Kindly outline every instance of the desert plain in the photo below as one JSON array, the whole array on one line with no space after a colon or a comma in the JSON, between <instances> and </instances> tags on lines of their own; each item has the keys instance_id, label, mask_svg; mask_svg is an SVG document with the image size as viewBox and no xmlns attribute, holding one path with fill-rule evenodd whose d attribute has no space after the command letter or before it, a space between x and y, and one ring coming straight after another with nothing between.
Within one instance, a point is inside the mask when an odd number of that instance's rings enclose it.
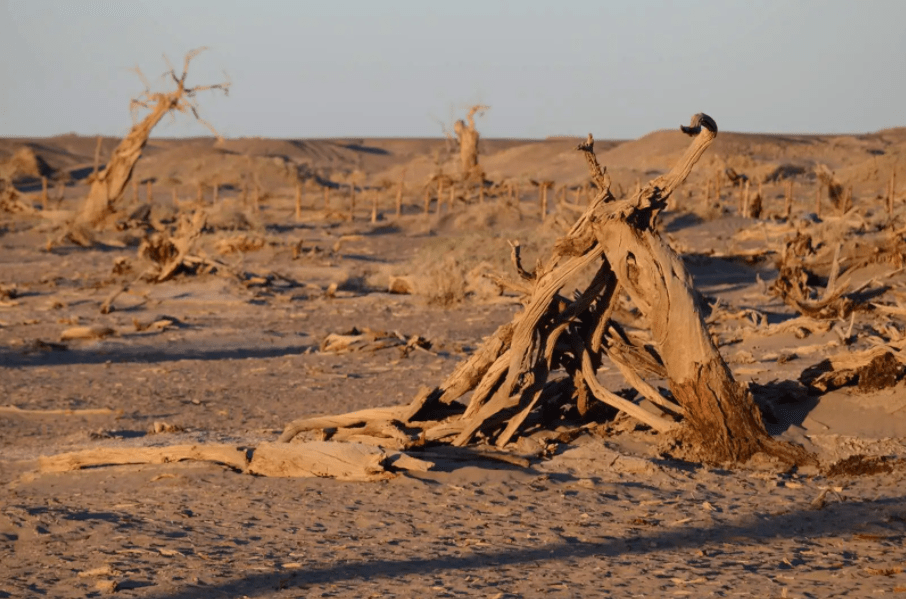
<instances>
[{"instance_id":1,"label":"desert plain","mask_svg":"<svg viewBox=\"0 0 906 599\"><path fill-rule=\"evenodd\" d=\"M500 449L427 443L406 449L417 467L388 467L368 480L255 474L213 459L129 461L148 448L230 446L241 452L275 441L292 420L409 403L424 388L437 386L521 308L510 244L518 240L525 266L547 257L594 196L577 138L480 140L481 184L459 183L457 150L449 139L165 139L151 137L121 201L122 222L87 236L67 228L119 140L68 135L36 139L0 139L0 160L9 180L0 199L0 597L489 597L878 597L906 593L906 468L906 353L906 191L906 128L855 135L768 135L722 132L672 198L656 226L692 276L706 325L737 381L749 387L769 433L817 455L818 465L797 467L768 460L712 465L681 458L666 436L622 412L563 413L559 423ZM670 170L689 144L678 129L594 145L619 199ZM164 274L152 237L173 233L203 213L183 261ZM606 359L596 373L601 385L656 414ZM120 449L116 462L65 468L52 455ZM613 315L640 340L648 330L639 311L623 301ZM779 279L792 261L799 265L799 305ZM650 381L669 395L665 380Z\"/></svg>"}]
</instances>

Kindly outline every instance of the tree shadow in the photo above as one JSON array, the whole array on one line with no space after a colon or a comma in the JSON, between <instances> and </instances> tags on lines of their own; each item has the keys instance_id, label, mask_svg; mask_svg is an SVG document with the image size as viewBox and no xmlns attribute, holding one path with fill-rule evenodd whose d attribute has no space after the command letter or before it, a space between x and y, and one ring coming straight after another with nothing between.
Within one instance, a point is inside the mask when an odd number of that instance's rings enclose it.
<instances>
[{"instance_id":1,"label":"tree shadow","mask_svg":"<svg viewBox=\"0 0 906 599\"><path fill-rule=\"evenodd\" d=\"M683 213L675 216L664 224L663 231L667 233L677 232L686 228L698 225L704 222L703 218L693 213Z\"/></svg>"},{"instance_id":2,"label":"tree shadow","mask_svg":"<svg viewBox=\"0 0 906 599\"><path fill-rule=\"evenodd\" d=\"M746 256L734 257L716 257L700 254L683 254L682 259L687 270L692 277L696 288L700 289L718 285L736 285L741 287L758 284L759 280L765 281L776 277L777 272L773 265L767 266Z\"/></svg>"},{"instance_id":3,"label":"tree shadow","mask_svg":"<svg viewBox=\"0 0 906 599\"><path fill-rule=\"evenodd\" d=\"M340 144L343 148L351 150L356 152L377 155L389 155L392 153L385 149L377 147L363 145L362 143L349 143L345 144Z\"/></svg>"},{"instance_id":4,"label":"tree shadow","mask_svg":"<svg viewBox=\"0 0 906 599\"><path fill-rule=\"evenodd\" d=\"M338 563L291 572L276 570L254 574L203 587L206 594L221 593L231 595L267 595L276 590L360 580L391 579L412 574L425 575L454 571L481 571L495 568L592 557L643 556L666 548L671 550L709 546L709 558L723 551L712 546L717 544L762 543L774 542L779 538L810 537L828 535L836 537L862 529L867 524L891 529L891 536L903 536L902 527L896 528L893 522L901 511L905 496L858 502L829 504L821 511L801 509L774 516L755 515L742 518L735 522L693 527L677 527L672 529L650 528L628 538L607 537L605 528L599 541L587 541L574 537L563 537L561 542L503 550L482 551L477 547L470 555L444 555ZM839 564L812 567L816 569L828 570L857 565L859 558L855 552L842 552ZM153 596L157 599L186 599L197 597L200 589L192 588ZM750 564L752 571L760 570L759 564ZM772 564L764 569L774 570L778 567Z\"/></svg>"},{"instance_id":5,"label":"tree shadow","mask_svg":"<svg viewBox=\"0 0 906 599\"><path fill-rule=\"evenodd\" d=\"M155 363L185 360L217 361L224 360L236 360L252 358L271 358L302 354L317 350L317 345L296 345L277 347L243 347L208 349L200 349L182 348L176 351L157 348L141 347L127 347L82 349L68 348L63 344L44 344L47 348L37 353L24 353L13 351L8 348L0 348L0 367L24 367L104 364L108 362L117 363Z\"/></svg>"},{"instance_id":6,"label":"tree shadow","mask_svg":"<svg viewBox=\"0 0 906 599\"><path fill-rule=\"evenodd\" d=\"M792 426L801 427L806 417L819 404L819 397L809 394L808 388L798 381L772 381L765 384L753 383L749 386L753 397L761 411L764 424L770 434L775 436L783 433Z\"/></svg>"}]
</instances>

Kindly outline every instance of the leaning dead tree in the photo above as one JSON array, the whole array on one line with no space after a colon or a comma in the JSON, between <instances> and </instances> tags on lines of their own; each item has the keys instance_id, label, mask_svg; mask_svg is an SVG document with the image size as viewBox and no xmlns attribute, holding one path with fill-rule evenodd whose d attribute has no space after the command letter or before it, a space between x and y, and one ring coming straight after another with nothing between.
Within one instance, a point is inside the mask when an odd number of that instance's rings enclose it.
<instances>
[{"instance_id":1,"label":"leaning dead tree","mask_svg":"<svg viewBox=\"0 0 906 599\"><path fill-rule=\"evenodd\" d=\"M460 150L461 175L464 180L479 179L483 176L478 161L478 153L479 134L474 123L474 114L490 109L486 105L475 105L470 108L466 118L469 124L462 120L458 120L454 125L454 131Z\"/></svg>"},{"instance_id":2,"label":"leaning dead tree","mask_svg":"<svg viewBox=\"0 0 906 599\"><path fill-rule=\"evenodd\" d=\"M189 87L185 84L190 61L205 49L201 47L186 54L182 73L178 76L172 66L167 73L176 85L174 90L167 92L151 92L150 86L141 73L137 71L145 84L145 91L130 103L130 111L145 109L150 111L142 120L133 126L130 132L114 150L108 163L103 170L94 177L88 196L75 220L76 227L95 228L101 226L115 210L116 203L121 199L133 173L134 168L147 143L152 130L163 117L173 111L192 114L198 121L207 127L220 139L218 132L206 121L199 116L197 104L194 99L198 92L209 90L220 90L227 94L230 86L229 82Z\"/></svg>"},{"instance_id":3,"label":"leaning dead tree","mask_svg":"<svg viewBox=\"0 0 906 599\"><path fill-rule=\"evenodd\" d=\"M697 114L683 131L694 139L674 169L648 183L628 199L617 200L611 192L609 174L597 163L591 135L579 148L584 154L598 193L570 231L556 243L551 256L530 272L521 265L518 243L513 247L513 259L521 279L517 286L524 292L524 309L490 337L437 388L423 391L410 405L378 409L337 416L295 421L287 426L280 440L289 441L304 431L316 430L338 439L370 440L403 447L429 442L441 442L461 446L482 441L502 447L539 429L552 428L564 410L575 408L583 417L591 417L594 402L603 402L661 432L675 434L684 445L695 449L698 460L715 463L743 462L760 452L793 464L815 461L804 449L774 440L765 430L759 412L746 388L735 381L706 328L689 276L681 260L655 229L658 215L717 135L716 122L705 114ZM653 412L606 389L595 376L605 356L616 366L631 387L658 409ZM613 317L624 293L634 303L651 332L651 341L639 340ZM569 298L561 290L590 267L596 270L586 287ZM652 376L666 380L670 392L663 392L651 382ZM457 402L469 393L467 404Z\"/></svg>"}]
</instances>

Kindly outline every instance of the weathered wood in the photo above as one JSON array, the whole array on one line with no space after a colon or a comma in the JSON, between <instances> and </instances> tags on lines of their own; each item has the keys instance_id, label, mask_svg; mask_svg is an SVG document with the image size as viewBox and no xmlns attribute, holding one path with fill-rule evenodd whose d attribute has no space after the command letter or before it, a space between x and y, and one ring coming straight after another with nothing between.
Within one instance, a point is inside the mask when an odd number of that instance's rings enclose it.
<instances>
[{"instance_id":1,"label":"weathered wood","mask_svg":"<svg viewBox=\"0 0 906 599\"><path fill-rule=\"evenodd\" d=\"M68 328L61 333L60 340L93 339L97 339L106 337L115 334L115 330L109 327L102 325L91 325L87 326L80 326Z\"/></svg>"},{"instance_id":2,"label":"weathered wood","mask_svg":"<svg viewBox=\"0 0 906 599\"><path fill-rule=\"evenodd\" d=\"M373 446L359 443L344 443L320 441L296 444L274 443L261 443L254 450L247 470L252 474L271 477L323 477L351 481L373 481L389 478L394 476L385 469L384 463L388 456L384 450Z\"/></svg>"},{"instance_id":3,"label":"weathered wood","mask_svg":"<svg viewBox=\"0 0 906 599\"><path fill-rule=\"evenodd\" d=\"M716 137L717 125L708 115L697 114L683 131L694 137L679 161L669 172L642 186L628 199L617 201L610 190L610 179L595 157L592 136L578 149L584 151L596 190L587 208L566 235L557 241L550 258L530 272L522 268L516 243L513 252L525 309L492 336L438 388L419 395L419 421L399 421L422 431L422 440L462 446L473 441L479 431L500 448L511 442L525 422L545 424L545 408L562 406L576 396L580 414L589 414L588 401L593 398L609 404L661 432L677 431L698 447L700 459L710 462L743 462L761 451L791 462L804 463L814 459L802 449L774 441L766 433L750 394L736 382L710 337L683 263L655 230L658 214ZM292 423L282 438L290 438L307 426L353 438L357 435L373 440L398 436L379 431L389 419L398 419L402 406L380 413L347 415L341 419ZM605 389L595 377L602 355L608 355L627 380L639 393L671 415L684 418L681 429L674 421L652 412ZM611 318L622 291L627 292L651 330L654 349L634 343ZM559 294L569 280L594 264L598 270L589 284L572 301ZM465 412L431 416L429 407L448 406L471 390L472 394ZM678 405L666 398L642 377L641 371L666 378ZM569 376L552 381L551 374L560 368ZM713 180L719 196L720 175Z\"/></svg>"},{"instance_id":4,"label":"weathered wood","mask_svg":"<svg viewBox=\"0 0 906 599\"><path fill-rule=\"evenodd\" d=\"M673 395L685 410L687 436L701 449L703 458L710 461L745 461L761 450L784 459L807 460L807 453L772 440L764 428L750 395L738 385L713 343L696 304L690 279L680 259L655 231L645 228L641 229L627 222L626 215L634 214L618 206L598 216L596 232L605 254L633 301L647 319L665 366Z\"/></svg>"},{"instance_id":5,"label":"weathered wood","mask_svg":"<svg viewBox=\"0 0 906 599\"><path fill-rule=\"evenodd\" d=\"M441 394L439 398L440 402L448 404L457 399L477 385L500 356L506 351L512 339L514 327L510 322L498 328L496 332L486 339L479 349L465 361L461 363L440 387Z\"/></svg>"},{"instance_id":6,"label":"weathered wood","mask_svg":"<svg viewBox=\"0 0 906 599\"><path fill-rule=\"evenodd\" d=\"M486 111L489 107L481 105L476 105L471 107L467 115L468 124L462 120L458 120L454 125L454 131L459 144L461 176L464 180L471 179L479 180L483 179L479 164L479 134L475 126L474 115L479 112ZM439 203L441 195L439 191L438 198Z\"/></svg>"},{"instance_id":7,"label":"weathered wood","mask_svg":"<svg viewBox=\"0 0 906 599\"><path fill-rule=\"evenodd\" d=\"M536 382L534 377L527 374L537 366L538 361L532 359L536 351L543 356L546 339L539 339L536 330L541 319L549 309L554 296L568 280L601 256L601 249L595 248L586 254L573 257L558 269L546 273L537 280L533 294L522 314L518 315L515 323L511 348L511 360L506 378L494 395L471 419L453 444L460 446L466 444L487 419L501 410L513 407L520 402L519 394L514 395L517 380L525 375L526 381L521 385L527 392Z\"/></svg>"},{"instance_id":8,"label":"weathered wood","mask_svg":"<svg viewBox=\"0 0 906 599\"><path fill-rule=\"evenodd\" d=\"M375 408L358 411L341 415L316 417L297 420L286 426L279 439L280 442L288 442L302 432L313 430L335 429L362 426L374 421L405 420L408 406L393 406L391 407Z\"/></svg>"},{"instance_id":9,"label":"weathered wood","mask_svg":"<svg viewBox=\"0 0 906 599\"><path fill-rule=\"evenodd\" d=\"M362 443L349 443L314 441L294 444L264 443L249 449L222 444L200 445L181 445L160 447L102 448L39 457L39 470L44 473L65 472L96 467L172 463L183 461L206 461L224 465L240 472L267 477L324 477L350 481L372 481L386 479L395 476L387 467L397 470L427 471L434 466L431 462L401 453Z\"/></svg>"},{"instance_id":10,"label":"weathered wood","mask_svg":"<svg viewBox=\"0 0 906 599\"><path fill-rule=\"evenodd\" d=\"M246 450L230 445L213 444L209 445L182 445L162 447L100 448L60 454L51 456L40 456L39 461L40 472L62 472L102 466L141 464L160 464L187 460L216 462L240 471L246 471L248 465Z\"/></svg>"}]
</instances>

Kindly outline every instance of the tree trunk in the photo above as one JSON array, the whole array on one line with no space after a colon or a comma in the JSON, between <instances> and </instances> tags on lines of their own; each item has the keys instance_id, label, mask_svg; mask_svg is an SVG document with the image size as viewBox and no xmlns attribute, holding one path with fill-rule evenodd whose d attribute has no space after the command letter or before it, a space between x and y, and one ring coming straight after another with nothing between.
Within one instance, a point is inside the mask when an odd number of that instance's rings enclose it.
<instances>
[{"instance_id":1,"label":"tree trunk","mask_svg":"<svg viewBox=\"0 0 906 599\"><path fill-rule=\"evenodd\" d=\"M95 227L102 223L113 210L114 205L122 196L131 178L135 165L148 141L152 128L178 103L178 98L163 94L158 94L157 102L151 113L131 129L130 133L123 139L113 152L107 166L94 178L88 195L76 219L76 224L91 227Z\"/></svg>"},{"instance_id":2,"label":"tree trunk","mask_svg":"<svg viewBox=\"0 0 906 599\"><path fill-rule=\"evenodd\" d=\"M216 130L199 116L196 103L192 100L198 91L218 89L227 92L229 83L189 87L185 84L190 61L201 52L204 48L191 51L185 56L183 71L179 77L172 68L168 73L176 84L175 90L163 93L151 93L148 89L137 99L133 99L131 105L133 109L137 107L151 110L141 122L133 126L130 132L114 150L104 170L95 175L88 195L74 222L74 229L95 228L101 225L114 210L132 176L135 165L139 159L153 129L162 118L171 111L190 113L220 138Z\"/></svg>"}]
</instances>

